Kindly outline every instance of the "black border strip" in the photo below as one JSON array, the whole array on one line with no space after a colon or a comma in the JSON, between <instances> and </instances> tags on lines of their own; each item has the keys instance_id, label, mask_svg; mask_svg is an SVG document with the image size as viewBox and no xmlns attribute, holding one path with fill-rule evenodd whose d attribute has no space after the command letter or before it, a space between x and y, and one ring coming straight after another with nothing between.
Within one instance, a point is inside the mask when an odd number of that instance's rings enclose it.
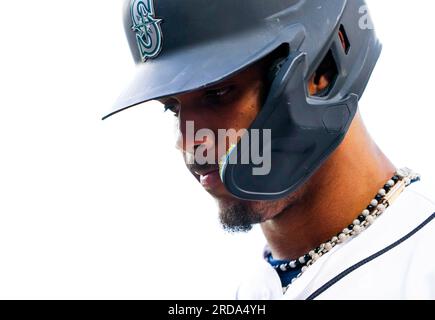
<instances>
[{"instance_id":1,"label":"black border strip","mask_svg":"<svg viewBox=\"0 0 435 320\"><path fill-rule=\"evenodd\" d=\"M368 257L354 265L345 270L322 286L308 297L306 300L312 300L314 299L334 285L352 272L371 261L379 257L402 243L410 238L432 221L435 217L435 212L430 217L412 231L394 243L374 254Z\"/></svg>"}]
</instances>

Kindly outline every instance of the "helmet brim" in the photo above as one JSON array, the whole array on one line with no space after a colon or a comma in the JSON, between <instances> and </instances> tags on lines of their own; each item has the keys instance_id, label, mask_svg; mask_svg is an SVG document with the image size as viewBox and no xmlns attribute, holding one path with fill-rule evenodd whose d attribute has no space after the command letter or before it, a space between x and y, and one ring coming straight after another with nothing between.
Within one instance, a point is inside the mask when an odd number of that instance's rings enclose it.
<instances>
[{"instance_id":1,"label":"helmet brim","mask_svg":"<svg viewBox=\"0 0 435 320\"><path fill-rule=\"evenodd\" d=\"M162 54L158 57L139 64L132 82L117 100L111 111L104 116L103 120L122 111L145 102L179 94L193 91L213 85L239 72L267 55L284 43L291 43L295 40L302 42L304 33L294 25L289 28L282 29L280 33L275 29L252 30L235 34L231 37L212 42L206 42L194 46L182 48L169 53Z\"/></svg>"}]
</instances>

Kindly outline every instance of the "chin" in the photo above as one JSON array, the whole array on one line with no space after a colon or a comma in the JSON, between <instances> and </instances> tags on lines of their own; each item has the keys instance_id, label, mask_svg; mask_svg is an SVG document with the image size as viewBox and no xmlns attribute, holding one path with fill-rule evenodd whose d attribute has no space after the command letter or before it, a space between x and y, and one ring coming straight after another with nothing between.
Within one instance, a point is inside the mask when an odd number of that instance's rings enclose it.
<instances>
[{"instance_id":1,"label":"chin","mask_svg":"<svg viewBox=\"0 0 435 320\"><path fill-rule=\"evenodd\" d=\"M230 232L246 232L251 230L254 225L262 223L280 214L287 206L286 201L285 200L271 201L244 201L230 196L226 197L217 198L219 209L219 215L220 221L224 229Z\"/></svg>"}]
</instances>

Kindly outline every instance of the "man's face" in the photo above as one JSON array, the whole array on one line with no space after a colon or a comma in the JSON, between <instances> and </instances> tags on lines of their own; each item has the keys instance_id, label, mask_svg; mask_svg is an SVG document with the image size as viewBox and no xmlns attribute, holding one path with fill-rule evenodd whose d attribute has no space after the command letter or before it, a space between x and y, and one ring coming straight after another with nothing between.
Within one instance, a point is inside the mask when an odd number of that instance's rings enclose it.
<instances>
[{"instance_id":1,"label":"man's face","mask_svg":"<svg viewBox=\"0 0 435 320\"><path fill-rule=\"evenodd\" d=\"M263 103L266 89L264 85L267 71L264 63L260 63L245 70L229 79L211 87L193 92L170 97L161 101L167 109L173 112L177 118L178 126L177 146L182 153L187 167L197 180L218 202L220 220L226 229L232 231L247 231L251 229L253 224L260 223L272 218L284 210L293 201L298 197L294 195L278 201L243 201L232 196L226 189L219 176L219 159L226 154L229 147L239 141L240 137L237 133L242 129L248 129L257 116ZM219 129L225 129L228 133L226 139L217 139ZM204 164L197 159L198 154L213 160ZM194 127L194 133L196 134L205 129L212 133L207 135L200 134L195 137L192 133L192 123Z\"/></svg>"}]
</instances>

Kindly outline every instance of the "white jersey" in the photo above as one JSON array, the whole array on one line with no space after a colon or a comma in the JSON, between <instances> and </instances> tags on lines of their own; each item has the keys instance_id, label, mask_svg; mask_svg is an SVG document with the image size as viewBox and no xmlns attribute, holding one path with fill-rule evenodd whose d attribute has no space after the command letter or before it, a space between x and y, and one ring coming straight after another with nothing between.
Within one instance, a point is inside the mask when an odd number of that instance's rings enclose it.
<instances>
[{"instance_id":1,"label":"white jersey","mask_svg":"<svg viewBox=\"0 0 435 320\"><path fill-rule=\"evenodd\" d=\"M237 299L396 299L435 299L435 257L434 253L435 239L435 223L434 219L435 204L415 190L417 183L408 187L392 205L367 229L357 236L335 247L316 262L298 279L290 286L284 295L278 274L265 260L261 259L253 274L246 279L240 286L237 292Z\"/></svg>"}]
</instances>

